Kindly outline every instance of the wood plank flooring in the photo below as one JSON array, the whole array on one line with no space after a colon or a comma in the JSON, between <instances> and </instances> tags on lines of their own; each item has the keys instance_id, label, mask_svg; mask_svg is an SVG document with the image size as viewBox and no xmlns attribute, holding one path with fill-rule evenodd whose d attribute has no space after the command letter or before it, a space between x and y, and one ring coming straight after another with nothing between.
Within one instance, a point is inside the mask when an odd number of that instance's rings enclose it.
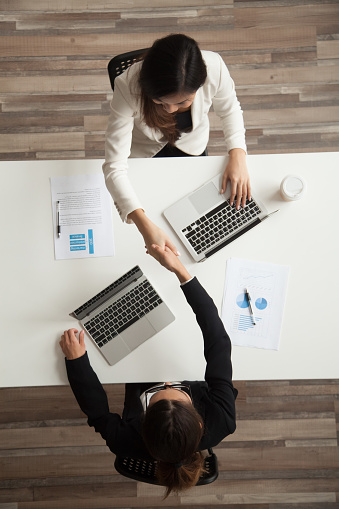
<instances>
[{"instance_id":1,"label":"wood plank flooring","mask_svg":"<svg viewBox=\"0 0 339 509\"><path fill-rule=\"evenodd\" d=\"M94 430L88 427L69 387L12 388L0 390L0 509L77 509L183 507L190 509L198 507L209 508L217 506L241 509L333 509L339 507L339 380L301 380L291 381L235 382L239 390L237 402L237 431L214 449L218 457L220 473L218 480L209 486L198 487L162 502L163 488L134 482L117 474L113 467L114 457ZM105 385L112 411L122 412L124 385Z\"/></svg>"},{"instance_id":2,"label":"wood plank flooring","mask_svg":"<svg viewBox=\"0 0 339 509\"><path fill-rule=\"evenodd\" d=\"M338 151L339 145L339 0L191 0L166 2L162 0L100 0L90 3L86 0L0 0L0 160L80 158L104 158L104 138L111 94L106 68L111 57L122 52L148 46L157 38L173 32L184 32L196 38L202 48L220 52L231 72L244 113L249 153L269 153L327 151ZM211 155L224 153L225 149L219 121L211 112L211 135L208 149Z\"/></svg>"}]
</instances>

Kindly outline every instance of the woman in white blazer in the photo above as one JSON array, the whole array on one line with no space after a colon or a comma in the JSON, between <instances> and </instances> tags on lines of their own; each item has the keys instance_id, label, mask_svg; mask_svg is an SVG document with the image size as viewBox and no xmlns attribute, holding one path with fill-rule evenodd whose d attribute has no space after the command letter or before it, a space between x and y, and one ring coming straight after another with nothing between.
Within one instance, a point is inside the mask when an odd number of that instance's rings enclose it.
<instances>
[{"instance_id":1,"label":"woman in white blazer","mask_svg":"<svg viewBox=\"0 0 339 509\"><path fill-rule=\"evenodd\" d=\"M115 79L113 98L106 136L104 172L107 187L111 194L118 211L123 221L135 224L143 236L147 250L153 244L169 248L177 254L176 248L168 236L148 218L128 178L128 157L139 157L194 156L204 155L209 137L209 126L208 113L212 105L222 122L225 140L225 147L229 155L229 160L223 176L221 193L225 192L228 180L231 185L231 205L236 200L236 207L244 206L246 199L250 199L251 195L249 176L246 165L246 153L245 132L242 111L236 96L234 83L220 55L209 51L201 51L194 40L182 34L175 34L156 40L141 62L136 63Z\"/></svg>"}]
</instances>

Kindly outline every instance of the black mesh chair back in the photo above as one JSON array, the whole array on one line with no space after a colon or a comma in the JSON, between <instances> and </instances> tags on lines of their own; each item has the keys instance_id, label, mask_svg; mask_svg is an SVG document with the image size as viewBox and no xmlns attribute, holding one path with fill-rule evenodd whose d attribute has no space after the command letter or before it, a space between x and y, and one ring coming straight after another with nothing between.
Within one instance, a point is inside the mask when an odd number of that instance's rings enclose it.
<instances>
[{"instance_id":1,"label":"black mesh chair back","mask_svg":"<svg viewBox=\"0 0 339 509\"><path fill-rule=\"evenodd\" d=\"M114 465L116 470L123 476L142 482L153 484L159 484L156 477L156 461L150 461L124 457L126 458L116 457L115 463ZM218 467L217 458L212 449L211 448L207 450L209 454L205 458L205 471L200 478L196 486L209 484L216 480L218 476Z\"/></svg>"},{"instance_id":2,"label":"black mesh chair back","mask_svg":"<svg viewBox=\"0 0 339 509\"><path fill-rule=\"evenodd\" d=\"M143 56L149 48L142 49L133 51L122 54L116 56L111 59L108 65L108 72L112 89L114 91L114 81L117 76L121 74L127 69L134 63L142 59Z\"/></svg>"}]
</instances>

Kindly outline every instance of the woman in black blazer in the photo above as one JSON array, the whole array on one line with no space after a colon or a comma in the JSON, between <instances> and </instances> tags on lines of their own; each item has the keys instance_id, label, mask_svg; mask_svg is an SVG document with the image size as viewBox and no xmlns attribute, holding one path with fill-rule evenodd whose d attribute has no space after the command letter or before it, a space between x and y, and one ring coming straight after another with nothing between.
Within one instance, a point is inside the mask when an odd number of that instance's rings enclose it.
<instances>
[{"instance_id":1,"label":"woman in black blazer","mask_svg":"<svg viewBox=\"0 0 339 509\"><path fill-rule=\"evenodd\" d=\"M71 329L62 335L60 345L66 357L66 365L69 382L79 405L88 418L88 424L101 434L111 451L118 456L126 456L144 459L154 459L158 461L157 475L160 483L167 486L166 497L172 490L179 491L195 485L202 472L204 461L200 451L215 446L225 437L235 431L235 401L237 392L232 383L231 344L213 301L195 277L192 278L180 261L169 248L163 249L153 244L151 253L165 267L176 274L181 284L181 288L195 315L203 335L206 364L205 381L184 381L178 386L167 383L161 386L153 383L145 384L134 383L126 384L125 401L122 416L115 413L110 413L106 394L90 364L84 341L84 331L80 332L78 341L75 329ZM148 403L146 413L142 402L145 398L145 390Z\"/></svg>"}]
</instances>

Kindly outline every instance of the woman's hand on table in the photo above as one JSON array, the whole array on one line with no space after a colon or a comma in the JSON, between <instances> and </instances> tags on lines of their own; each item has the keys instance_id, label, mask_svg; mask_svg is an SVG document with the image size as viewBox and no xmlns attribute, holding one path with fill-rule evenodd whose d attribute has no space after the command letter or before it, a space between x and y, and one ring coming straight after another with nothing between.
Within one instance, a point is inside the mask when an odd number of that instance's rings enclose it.
<instances>
[{"instance_id":1,"label":"woman's hand on table","mask_svg":"<svg viewBox=\"0 0 339 509\"><path fill-rule=\"evenodd\" d=\"M246 161L246 154L244 150L236 148L231 150L229 153L229 160L223 175L221 193L225 193L228 181L230 182L231 187L230 204L233 205L236 196L236 208L239 209L240 205L244 207L247 199L251 200L251 190L249 173L248 173Z\"/></svg>"},{"instance_id":2,"label":"woman's hand on table","mask_svg":"<svg viewBox=\"0 0 339 509\"><path fill-rule=\"evenodd\" d=\"M78 332L78 330L73 328L68 330L64 331L64 333L61 337L61 339L59 343L62 350L65 356L69 360L73 360L83 356L86 352L86 348L84 338L84 330L80 331L79 336L79 340L76 335Z\"/></svg>"}]
</instances>

